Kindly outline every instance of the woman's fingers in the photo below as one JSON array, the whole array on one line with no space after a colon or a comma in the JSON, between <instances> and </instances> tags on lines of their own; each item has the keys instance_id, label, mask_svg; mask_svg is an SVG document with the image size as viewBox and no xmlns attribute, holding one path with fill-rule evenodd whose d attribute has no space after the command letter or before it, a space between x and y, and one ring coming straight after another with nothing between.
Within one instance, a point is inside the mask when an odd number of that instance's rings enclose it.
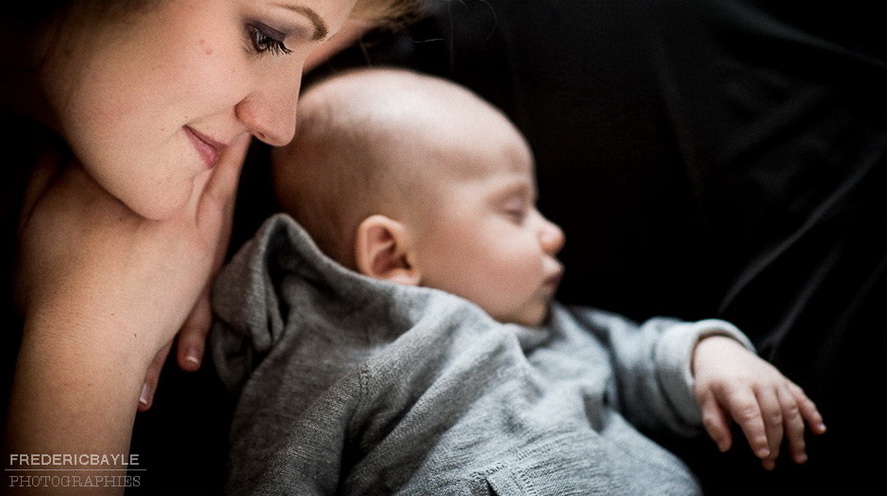
<instances>
[{"instance_id":1,"label":"woman's fingers","mask_svg":"<svg viewBox=\"0 0 887 496\"><path fill-rule=\"evenodd\" d=\"M197 371L202 364L206 340L212 322L209 287L202 293L191 313L186 320L177 338L177 362L182 369L188 371Z\"/></svg>"},{"instance_id":2,"label":"woman's fingers","mask_svg":"<svg viewBox=\"0 0 887 496\"><path fill-rule=\"evenodd\" d=\"M250 134L243 134L227 147L223 153L199 199L197 214L199 220L206 215L218 212L225 213L233 207L233 203L246 153L250 142Z\"/></svg>"},{"instance_id":3,"label":"woman's fingers","mask_svg":"<svg viewBox=\"0 0 887 496\"><path fill-rule=\"evenodd\" d=\"M211 324L211 313L210 294L212 283L224 259L230 235L235 194L250 138L249 134L244 134L228 147L202 189L198 192L196 209L198 226L207 229L209 236L215 236L207 241L215 243L212 264L208 280L194 307L186 319L177 337L177 360L180 367L187 371L197 371L202 364L206 340Z\"/></svg>"},{"instance_id":4,"label":"woman's fingers","mask_svg":"<svg viewBox=\"0 0 887 496\"><path fill-rule=\"evenodd\" d=\"M144 382L139 397L138 411L144 411L149 410L153 402L153 398L158 386L160 374L171 347L171 342L159 351L148 368L146 374Z\"/></svg>"}]
</instances>

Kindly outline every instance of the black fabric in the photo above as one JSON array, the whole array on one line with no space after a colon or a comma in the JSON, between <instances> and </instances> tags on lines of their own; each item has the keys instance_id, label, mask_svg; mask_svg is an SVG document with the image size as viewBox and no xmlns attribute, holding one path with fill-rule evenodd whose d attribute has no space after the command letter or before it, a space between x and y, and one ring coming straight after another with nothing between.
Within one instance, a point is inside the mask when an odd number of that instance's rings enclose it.
<instances>
[{"instance_id":1,"label":"black fabric","mask_svg":"<svg viewBox=\"0 0 887 496\"><path fill-rule=\"evenodd\" d=\"M171 357L165 365L151 409L137 415L130 452L139 455L139 472L130 472L130 476L138 476L139 483L126 489L126 494L132 496L173 496L222 495L224 490L229 430L234 404L217 375L210 354L206 353L203 367L198 372L183 372Z\"/></svg>"},{"instance_id":2,"label":"black fabric","mask_svg":"<svg viewBox=\"0 0 887 496\"><path fill-rule=\"evenodd\" d=\"M878 405L884 401L884 370L880 363L887 351L886 287L887 243L881 233L887 224L887 16L883 2L761 2L746 0L547 0L493 0L438 3L430 16L399 35L373 34L308 77L306 82L355 65L400 65L448 77L468 86L503 109L526 134L537 156L541 210L565 229L568 241L561 255L568 269L559 297L564 301L597 306L641 319L661 313L691 319L713 316L734 321L754 340L761 353L802 386L821 408L830 431L809 441L810 462L797 468L784 458L773 473L763 472L737 436L737 449L719 456L710 440L688 445L669 444L696 468L709 494L860 494L883 491L885 427Z\"/></svg>"},{"instance_id":3,"label":"black fabric","mask_svg":"<svg viewBox=\"0 0 887 496\"><path fill-rule=\"evenodd\" d=\"M829 433L809 440L810 462L799 467L782 458L773 474L762 471L737 431L735 449L720 455L708 439L679 444L662 439L696 470L708 494L883 494L886 434L883 414L887 321L887 245L881 232L887 224L887 102L887 16L883 2L770 2L746 0L471 0L436 2L430 15L401 34L375 33L309 75L304 82L355 66L394 64L448 77L465 84L504 110L528 137L536 153L542 211L565 228L568 242L560 255L568 269L558 299L607 309L641 320L653 315L671 315L690 320L719 316L736 322L768 358L805 389L825 413ZM220 399L217 380L206 373L190 376L167 367L152 412L138 416L133 448L152 469L143 476L146 485L130 494L214 494L221 484L225 428L231 406ZM241 181L232 250L240 246L276 208L271 199L265 146L254 146ZM187 446L180 456L168 456L175 446Z\"/></svg>"}]
</instances>

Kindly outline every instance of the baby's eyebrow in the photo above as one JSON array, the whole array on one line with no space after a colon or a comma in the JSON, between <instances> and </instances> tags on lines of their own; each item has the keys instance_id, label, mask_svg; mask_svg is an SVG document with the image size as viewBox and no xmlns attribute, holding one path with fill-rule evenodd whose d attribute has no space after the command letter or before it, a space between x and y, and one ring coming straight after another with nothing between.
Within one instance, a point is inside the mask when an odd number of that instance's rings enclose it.
<instances>
[{"instance_id":1,"label":"baby's eyebrow","mask_svg":"<svg viewBox=\"0 0 887 496\"><path fill-rule=\"evenodd\" d=\"M517 196L532 203L536 201L537 195L537 191L535 183L522 179L516 179L511 181L500 189L499 196L503 198L509 198Z\"/></svg>"}]
</instances>

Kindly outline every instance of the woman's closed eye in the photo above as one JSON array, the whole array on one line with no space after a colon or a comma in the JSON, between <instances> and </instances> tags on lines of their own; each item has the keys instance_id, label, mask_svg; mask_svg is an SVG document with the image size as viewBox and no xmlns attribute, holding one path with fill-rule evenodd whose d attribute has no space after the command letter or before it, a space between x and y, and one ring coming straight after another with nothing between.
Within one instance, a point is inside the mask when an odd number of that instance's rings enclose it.
<instances>
[{"instance_id":1,"label":"woman's closed eye","mask_svg":"<svg viewBox=\"0 0 887 496\"><path fill-rule=\"evenodd\" d=\"M253 50L256 54L261 55L268 53L275 55L285 55L293 52L283 43L286 38L286 34L280 31L260 23L251 23L247 25L248 36Z\"/></svg>"}]
</instances>

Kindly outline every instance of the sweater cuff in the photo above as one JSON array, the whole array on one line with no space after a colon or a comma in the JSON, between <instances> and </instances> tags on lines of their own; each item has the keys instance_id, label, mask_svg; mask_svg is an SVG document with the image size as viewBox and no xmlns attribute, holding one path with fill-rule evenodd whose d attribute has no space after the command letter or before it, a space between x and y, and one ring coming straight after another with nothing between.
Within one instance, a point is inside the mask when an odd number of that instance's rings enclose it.
<instances>
[{"instance_id":1,"label":"sweater cuff","mask_svg":"<svg viewBox=\"0 0 887 496\"><path fill-rule=\"evenodd\" d=\"M726 321L717 319L709 319L696 322L678 324L667 330L656 352L656 358L659 363L659 379L669 401L680 419L693 427L701 427L701 413L694 395L695 382L691 369L692 354L696 345L701 339L716 335L729 337L735 339L748 349L755 353L755 347L747 337L734 325Z\"/></svg>"}]
</instances>

